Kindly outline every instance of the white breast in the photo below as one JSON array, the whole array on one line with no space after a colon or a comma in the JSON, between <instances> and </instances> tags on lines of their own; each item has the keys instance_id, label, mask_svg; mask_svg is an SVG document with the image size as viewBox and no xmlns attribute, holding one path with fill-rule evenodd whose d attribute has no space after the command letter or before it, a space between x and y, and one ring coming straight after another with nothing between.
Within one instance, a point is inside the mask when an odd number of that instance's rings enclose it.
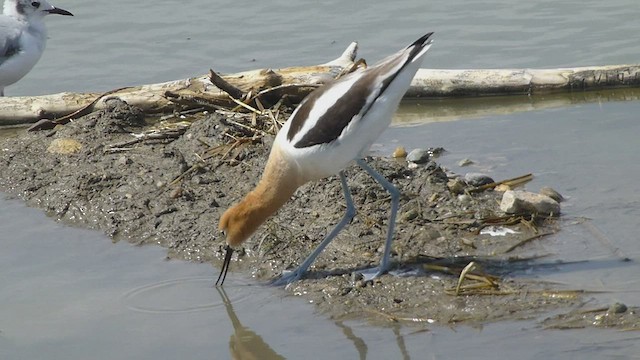
<instances>
[{"instance_id":1,"label":"white breast","mask_svg":"<svg viewBox=\"0 0 640 360\"><path fill-rule=\"evenodd\" d=\"M19 41L20 47L19 51L14 54L0 65L0 85L5 86L10 85L16 82L26 75L36 64L40 59L46 45L46 35L37 29L31 28L23 30Z\"/></svg>"}]
</instances>

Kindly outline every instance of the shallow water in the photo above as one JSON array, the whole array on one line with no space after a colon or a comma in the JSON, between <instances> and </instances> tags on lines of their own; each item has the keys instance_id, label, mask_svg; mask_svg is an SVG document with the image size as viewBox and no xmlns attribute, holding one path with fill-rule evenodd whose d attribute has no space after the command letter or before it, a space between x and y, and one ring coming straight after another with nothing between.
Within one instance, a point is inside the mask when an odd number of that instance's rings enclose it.
<instances>
[{"instance_id":1,"label":"shallow water","mask_svg":"<svg viewBox=\"0 0 640 360\"><path fill-rule=\"evenodd\" d=\"M225 305L220 294L210 286L215 270L209 266L164 260L164 249L117 244L94 232L65 227L16 201L0 199L0 359L110 359L114 358L167 359L187 356L194 359L248 358L241 351L258 352L260 358L461 358L495 358L497 348L501 358L630 358L640 353L638 334L596 330L564 331L541 330L534 322L510 322L488 325L481 329L432 327L430 332L416 332L411 328L374 328L358 322L336 323L314 313L314 307L296 298L284 298L282 291L253 284L233 273L225 286L234 311ZM352 2L295 3L280 1L245 4L196 0L185 3L165 0L135 2L120 0L90 2L57 0L56 5L74 12L75 17L49 17L50 42L41 62L24 80L6 90L8 95L28 95L70 91L101 91L123 86L172 80L207 72L209 68L229 72L258 68L322 63L337 57L351 40L360 40L360 55L373 61L429 31L436 31L436 41L424 66L433 68L552 67L639 62L640 48L637 0L589 1L497 1L474 3L464 1ZM591 290L607 290L594 298L593 305L619 301L640 306L638 221L640 217L639 164L637 155L640 150L637 92L605 92L562 96L422 102L404 107L402 121L420 125L394 128L385 133L373 151L386 155L395 144L413 147L443 146L448 152L439 160L456 172L485 171L498 180L533 172L536 179L526 187L531 190L550 185L569 199L563 206L566 221L563 231L540 249L564 260L592 260L581 266L561 266L534 275ZM477 163L469 168L458 168L456 163L466 157ZM573 220L585 217L591 220L576 225ZM621 257L635 260L620 266ZM234 315L242 324L231 325Z\"/></svg>"}]
</instances>

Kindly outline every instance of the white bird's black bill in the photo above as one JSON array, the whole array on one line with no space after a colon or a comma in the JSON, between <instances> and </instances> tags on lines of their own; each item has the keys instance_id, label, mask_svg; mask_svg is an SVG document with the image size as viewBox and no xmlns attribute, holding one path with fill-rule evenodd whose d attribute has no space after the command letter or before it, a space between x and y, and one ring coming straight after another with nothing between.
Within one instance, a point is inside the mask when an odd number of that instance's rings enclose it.
<instances>
[{"instance_id":1,"label":"white bird's black bill","mask_svg":"<svg viewBox=\"0 0 640 360\"><path fill-rule=\"evenodd\" d=\"M230 266L231 258L234 250L228 244L225 248L226 251L225 256L221 270L221 271L217 280L215 284L215 286L222 286L226 278L227 273Z\"/></svg>"}]
</instances>

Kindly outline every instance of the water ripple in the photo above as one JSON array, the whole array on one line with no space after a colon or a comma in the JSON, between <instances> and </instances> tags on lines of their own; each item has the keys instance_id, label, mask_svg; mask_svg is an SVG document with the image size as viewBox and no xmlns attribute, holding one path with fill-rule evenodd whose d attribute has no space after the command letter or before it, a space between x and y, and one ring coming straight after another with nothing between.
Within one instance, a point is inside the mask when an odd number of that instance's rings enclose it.
<instances>
[{"instance_id":1,"label":"water ripple","mask_svg":"<svg viewBox=\"0 0 640 360\"><path fill-rule=\"evenodd\" d=\"M211 310L224 306L223 301L213 285L214 279L210 277L189 277L163 281L137 287L123 294L122 299L125 306L132 311L157 314L170 314L195 312ZM235 304L243 302L250 298L259 288L246 283L234 286L227 287L227 290L241 288L241 291L229 291L230 300Z\"/></svg>"}]
</instances>

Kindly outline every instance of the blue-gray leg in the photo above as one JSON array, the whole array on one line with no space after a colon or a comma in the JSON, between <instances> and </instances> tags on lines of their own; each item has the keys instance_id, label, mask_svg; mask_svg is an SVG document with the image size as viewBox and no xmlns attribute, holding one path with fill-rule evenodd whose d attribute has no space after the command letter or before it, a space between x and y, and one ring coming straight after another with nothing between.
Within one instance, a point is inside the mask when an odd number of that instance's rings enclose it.
<instances>
[{"instance_id":1,"label":"blue-gray leg","mask_svg":"<svg viewBox=\"0 0 640 360\"><path fill-rule=\"evenodd\" d=\"M308 256L298 268L291 272L284 274L279 278L271 282L272 285L279 286L288 284L301 278L318 256L331 241L335 238L345 225L346 225L352 220L356 213L356 211L344 173L341 171L339 175L346 203L346 212L341 220L310 255Z\"/></svg>"},{"instance_id":2,"label":"blue-gray leg","mask_svg":"<svg viewBox=\"0 0 640 360\"><path fill-rule=\"evenodd\" d=\"M389 219L389 223L386 242L383 255L379 266L375 268L365 270L361 272L363 275L365 280L371 280L387 272L390 266L390 257L391 247L393 240L396 216L399 204L400 193L395 186L372 168L362 159L358 159L357 164L374 178L377 182L381 184L383 188L389 192L391 196L391 213Z\"/></svg>"}]
</instances>

